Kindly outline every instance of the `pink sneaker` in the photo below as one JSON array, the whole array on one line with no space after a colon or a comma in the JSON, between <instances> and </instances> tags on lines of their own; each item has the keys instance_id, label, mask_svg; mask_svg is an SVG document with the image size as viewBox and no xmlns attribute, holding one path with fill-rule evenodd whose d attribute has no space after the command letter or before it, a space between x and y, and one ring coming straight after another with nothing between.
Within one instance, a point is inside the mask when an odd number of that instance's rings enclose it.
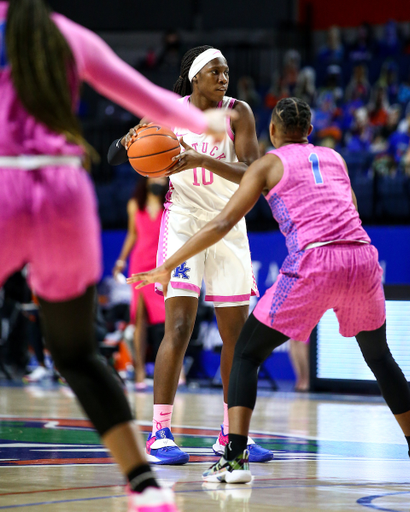
<instances>
[{"instance_id":1,"label":"pink sneaker","mask_svg":"<svg viewBox=\"0 0 410 512\"><path fill-rule=\"evenodd\" d=\"M179 511L175 504L174 495L171 489L163 488L148 487L141 493L132 492L128 489L128 512L179 512Z\"/></svg>"}]
</instances>

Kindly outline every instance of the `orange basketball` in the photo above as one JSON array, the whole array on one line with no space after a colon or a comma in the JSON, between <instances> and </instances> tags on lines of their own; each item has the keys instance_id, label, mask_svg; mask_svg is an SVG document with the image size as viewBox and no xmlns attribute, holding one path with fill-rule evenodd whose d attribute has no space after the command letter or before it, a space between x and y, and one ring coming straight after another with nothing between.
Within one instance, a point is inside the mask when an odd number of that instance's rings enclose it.
<instances>
[{"instance_id":1,"label":"orange basketball","mask_svg":"<svg viewBox=\"0 0 410 512\"><path fill-rule=\"evenodd\" d=\"M127 153L131 166L141 175L147 177L159 177L164 176L167 170L175 164L171 159L180 153L180 144L175 134L171 130L152 123L138 129L136 138L128 148Z\"/></svg>"}]
</instances>

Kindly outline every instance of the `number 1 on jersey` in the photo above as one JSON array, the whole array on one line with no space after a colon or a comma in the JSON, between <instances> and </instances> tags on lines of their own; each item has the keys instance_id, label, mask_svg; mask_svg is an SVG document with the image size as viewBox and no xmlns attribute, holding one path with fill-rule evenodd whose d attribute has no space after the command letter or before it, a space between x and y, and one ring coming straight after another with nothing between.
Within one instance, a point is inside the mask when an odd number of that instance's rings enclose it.
<instances>
[{"instance_id":1,"label":"number 1 on jersey","mask_svg":"<svg viewBox=\"0 0 410 512\"><path fill-rule=\"evenodd\" d=\"M318 155L315 153L311 153L308 159L311 164L312 170L314 176L315 184L319 185L323 184L323 178L320 171L319 160Z\"/></svg>"}]
</instances>

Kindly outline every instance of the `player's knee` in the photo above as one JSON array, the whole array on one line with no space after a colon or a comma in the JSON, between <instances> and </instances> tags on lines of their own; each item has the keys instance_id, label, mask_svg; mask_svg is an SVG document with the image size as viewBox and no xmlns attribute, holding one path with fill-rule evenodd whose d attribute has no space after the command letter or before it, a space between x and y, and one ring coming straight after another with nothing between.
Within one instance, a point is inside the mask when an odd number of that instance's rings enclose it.
<instances>
[{"instance_id":1,"label":"player's knee","mask_svg":"<svg viewBox=\"0 0 410 512\"><path fill-rule=\"evenodd\" d=\"M234 357L233 362L237 364L241 363L243 366L243 362L244 364L254 367L258 367L263 363L263 358L254 350L252 346L238 343L235 348Z\"/></svg>"},{"instance_id":2,"label":"player's knee","mask_svg":"<svg viewBox=\"0 0 410 512\"><path fill-rule=\"evenodd\" d=\"M384 342L380 342L375 340L371 343L367 342L360 342L358 339L360 349L365 360L369 367L370 367L374 364L388 360L391 355L388 345Z\"/></svg>"},{"instance_id":3,"label":"player's knee","mask_svg":"<svg viewBox=\"0 0 410 512\"><path fill-rule=\"evenodd\" d=\"M162 343L166 343L178 348L182 347L188 344L192 331L192 327L191 323L182 318L180 318L173 323L172 329L168 330L165 334L164 339Z\"/></svg>"},{"instance_id":4,"label":"player's knee","mask_svg":"<svg viewBox=\"0 0 410 512\"><path fill-rule=\"evenodd\" d=\"M392 355L389 348L386 343L362 343L358 342L363 356L369 368L376 374L381 371L388 367L393 359Z\"/></svg>"}]
</instances>

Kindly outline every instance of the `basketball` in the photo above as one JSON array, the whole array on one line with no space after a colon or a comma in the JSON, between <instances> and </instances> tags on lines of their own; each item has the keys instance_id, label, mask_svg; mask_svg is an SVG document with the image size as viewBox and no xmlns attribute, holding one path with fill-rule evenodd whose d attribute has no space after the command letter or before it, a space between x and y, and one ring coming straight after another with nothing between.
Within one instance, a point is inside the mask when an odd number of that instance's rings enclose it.
<instances>
[{"instance_id":1,"label":"basketball","mask_svg":"<svg viewBox=\"0 0 410 512\"><path fill-rule=\"evenodd\" d=\"M139 128L137 132L136 139L132 142L127 151L127 155L130 163L134 170L145 177L159 177L164 176L168 169L176 163L171 159L180 153L180 144L175 134L171 130L152 123L148 125Z\"/></svg>"}]
</instances>

